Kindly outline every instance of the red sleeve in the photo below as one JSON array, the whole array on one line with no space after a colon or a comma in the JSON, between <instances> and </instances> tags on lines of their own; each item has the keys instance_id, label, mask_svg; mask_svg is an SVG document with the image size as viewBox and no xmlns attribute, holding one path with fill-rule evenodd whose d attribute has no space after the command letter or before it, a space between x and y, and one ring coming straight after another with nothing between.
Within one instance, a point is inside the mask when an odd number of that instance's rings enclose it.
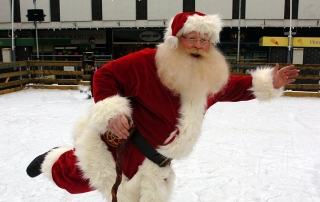
<instances>
[{"instance_id":1,"label":"red sleeve","mask_svg":"<svg viewBox=\"0 0 320 202\"><path fill-rule=\"evenodd\" d=\"M141 77L137 75L144 75L143 71L145 71L146 67L153 66L149 64L154 62L154 57L155 50L151 49L147 49L139 52L132 53L119 59L113 61L106 64L100 68L95 72L93 80L94 89L94 97L95 103L111 96L118 95L126 97L133 97L136 95L140 81Z\"/></svg>"},{"instance_id":2,"label":"red sleeve","mask_svg":"<svg viewBox=\"0 0 320 202\"><path fill-rule=\"evenodd\" d=\"M250 88L252 87L252 77L250 76L239 76L231 75L229 78L228 82L224 88L219 92L208 98L208 108L217 102L230 102L245 101L250 100L255 98L255 97L249 89Z\"/></svg>"},{"instance_id":3,"label":"red sleeve","mask_svg":"<svg viewBox=\"0 0 320 202\"><path fill-rule=\"evenodd\" d=\"M114 72L123 73L123 72L128 64L122 68L120 68L120 64L116 61L115 61L108 63L97 70L94 75L93 82L94 98L95 102L97 102L103 100L108 97L119 94L119 95L123 95L124 92L123 85L122 81L117 78L117 75L114 74Z\"/></svg>"}]
</instances>

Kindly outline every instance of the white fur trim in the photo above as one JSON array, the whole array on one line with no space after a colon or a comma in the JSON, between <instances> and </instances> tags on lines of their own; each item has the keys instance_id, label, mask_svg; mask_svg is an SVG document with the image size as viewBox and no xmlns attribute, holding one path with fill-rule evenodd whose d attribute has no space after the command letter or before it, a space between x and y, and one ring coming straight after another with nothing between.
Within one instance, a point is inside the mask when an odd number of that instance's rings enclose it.
<instances>
[{"instance_id":1,"label":"white fur trim","mask_svg":"<svg viewBox=\"0 0 320 202\"><path fill-rule=\"evenodd\" d=\"M120 96L119 95L115 95L115 96L108 98L105 99L94 104L89 113L88 116L89 119L88 122L89 127L91 127L98 133L105 133L107 128L108 120L114 117L119 114L124 114L127 116L131 116L131 109L130 104L128 99Z\"/></svg>"},{"instance_id":2,"label":"white fur trim","mask_svg":"<svg viewBox=\"0 0 320 202\"><path fill-rule=\"evenodd\" d=\"M173 188L175 176L171 166L161 167L152 162L147 158L139 168L137 175L140 178L141 182L140 198L139 202L148 202L152 201L159 202L168 202Z\"/></svg>"},{"instance_id":3,"label":"white fur trim","mask_svg":"<svg viewBox=\"0 0 320 202\"><path fill-rule=\"evenodd\" d=\"M253 78L252 79L252 88L250 88L250 89L258 100L264 101L269 100L280 97L283 93L283 87L279 89L275 89L273 86L273 72L272 74L273 69L269 67L261 67L251 73Z\"/></svg>"},{"instance_id":4,"label":"white fur trim","mask_svg":"<svg viewBox=\"0 0 320 202\"><path fill-rule=\"evenodd\" d=\"M77 165L82 172L84 177L90 180L90 186L96 188L107 200L111 201L112 197L111 190L116 178L115 162L108 148L100 138L100 132L107 122L108 119L120 113L130 114L129 101L118 96L105 99L95 107L86 115L80 118L76 124L76 128L74 129L75 153L78 159ZM129 180L126 176L122 175L122 181L118 189L117 197L119 202L150 202L148 201L164 202L168 201L173 187L174 175L172 168L169 166L162 168L147 159L143 163L139 168L138 172ZM122 110L117 107L121 106ZM117 105L115 106L109 107L112 105Z\"/></svg>"},{"instance_id":5,"label":"white fur trim","mask_svg":"<svg viewBox=\"0 0 320 202\"><path fill-rule=\"evenodd\" d=\"M115 162L108 148L101 139L99 135L103 129L107 127L107 120L120 113L130 114L131 112L128 101L118 96L112 98L108 98L102 101L99 106L94 106L90 113L80 118L74 131L75 143L75 154L79 160L77 165L82 172L84 177L90 180L90 186L95 188L102 193L105 198L111 201L111 190L116 178ZM169 201L174 184L175 175L172 166L160 167L146 158L135 175L129 180L126 176L122 175L122 181L118 189L117 197L119 202L147 202L151 201L160 202L164 202ZM178 126L180 133L173 142L159 149L161 153L170 157L185 157L191 152L193 147L201 132L201 127L207 100L207 95L201 95L194 97L181 96L182 101L180 113L181 115ZM119 109L119 101L122 110Z\"/></svg>"},{"instance_id":6,"label":"white fur trim","mask_svg":"<svg viewBox=\"0 0 320 202\"><path fill-rule=\"evenodd\" d=\"M94 127L89 127L85 125L82 129L81 135L75 139L75 154L78 159L78 164L79 169L83 172L83 177L90 179L90 186L95 188L101 192L107 199L111 201L111 189L115 181L116 177L115 163L112 156L104 142L100 140L100 135L95 131ZM123 176L122 183L128 180L125 176ZM124 185L120 185L118 192L121 193L122 187Z\"/></svg>"},{"instance_id":7,"label":"white fur trim","mask_svg":"<svg viewBox=\"0 0 320 202\"><path fill-rule=\"evenodd\" d=\"M84 177L90 179L90 186L95 188L102 193L107 200L111 201L111 189L115 181L116 177L115 163L112 156L104 142L100 138L94 126L82 124L77 124L81 127L77 130L82 134L76 136L75 143L76 148L75 153L79 161L77 165L82 170ZM160 167L146 158L143 163L139 168L137 173L129 180L126 176L122 175L122 181L118 189L117 197L119 202L147 202L151 201L160 202L168 202L174 185L175 174L171 166ZM201 132L201 127L206 104L206 95L201 96L194 98L186 97L182 97L182 104L180 112L181 116L178 127L180 132L173 142L159 149L162 154L172 157L185 157L191 152L193 147ZM87 122L90 116L85 116L78 120L80 123Z\"/></svg>"},{"instance_id":8,"label":"white fur trim","mask_svg":"<svg viewBox=\"0 0 320 202\"><path fill-rule=\"evenodd\" d=\"M80 117L76 122L74 126L73 133L73 137L75 141L81 136L82 132L86 127L88 120L88 115L83 115L85 116Z\"/></svg>"},{"instance_id":9,"label":"white fur trim","mask_svg":"<svg viewBox=\"0 0 320 202\"><path fill-rule=\"evenodd\" d=\"M62 147L56 148L51 150L45 157L44 161L41 166L41 170L45 177L49 179L51 181L53 181L52 174L52 167L53 165L58 159L62 154L68 151L74 149L70 146L64 146Z\"/></svg>"},{"instance_id":10,"label":"white fur trim","mask_svg":"<svg viewBox=\"0 0 320 202\"><path fill-rule=\"evenodd\" d=\"M169 45L169 47L172 49L174 49L178 47L178 38L174 36L171 36L167 37L167 38L165 42Z\"/></svg>"},{"instance_id":11,"label":"white fur trim","mask_svg":"<svg viewBox=\"0 0 320 202\"><path fill-rule=\"evenodd\" d=\"M179 131L179 135L177 135L173 142L165 146L161 146L158 150L163 155L173 158L183 158L188 156L191 152L197 140L201 133L202 122L204 117L205 109L207 102L207 95L200 95L193 97L188 97L181 95L181 101L180 116L177 127ZM176 131L172 132L175 133Z\"/></svg>"},{"instance_id":12,"label":"white fur trim","mask_svg":"<svg viewBox=\"0 0 320 202\"><path fill-rule=\"evenodd\" d=\"M116 178L115 162L113 159L112 155L103 141L101 141L100 137L92 127L88 127L88 125L84 125L81 128L81 135L78 135L75 141L75 154L79 161L77 165L82 172L84 177L90 179L90 186L95 188L102 193L102 194L109 202L112 199L111 190ZM157 165L147 159L143 163L139 168L138 172L129 181L126 176L122 175L122 181L118 189L117 197L119 202L147 202L151 201L162 202L168 201L173 186L174 174L171 167L167 166L168 167L161 168ZM80 119L81 123L88 116L84 116ZM164 179L168 179L165 182Z\"/></svg>"},{"instance_id":13,"label":"white fur trim","mask_svg":"<svg viewBox=\"0 0 320 202\"><path fill-rule=\"evenodd\" d=\"M95 188L100 191L103 195L111 201L111 189L115 181L116 177L115 163L112 156L104 142L100 138L100 134L106 132L108 120L119 114L131 115L131 110L129 100L126 98L117 95L106 99L105 99L95 104L86 115L80 117L75 125L73 133L75 144L75 154L78 159L78 167L83 173L83 177L90 179L90 186ZM118 191L118 201L130 201L130 197L135 198L133 195L139 192L137 191L126 190L124 185L128 178L124 175ZM129 197L120 194L124 188Z\"/></svg>"}]
</instances>

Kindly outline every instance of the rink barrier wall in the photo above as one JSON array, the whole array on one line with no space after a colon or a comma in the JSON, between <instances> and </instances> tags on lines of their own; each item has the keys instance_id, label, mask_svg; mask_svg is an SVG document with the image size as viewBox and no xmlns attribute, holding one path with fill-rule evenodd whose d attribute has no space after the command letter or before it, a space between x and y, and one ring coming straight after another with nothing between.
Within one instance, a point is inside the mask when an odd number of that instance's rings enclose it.
<instances>
[{"instance_id":1,"label":"rink barrier wall","mask_svg":"<svg viewBox=\"0 0 320 202\"><path fill-rule=\"evenodd\" d=\"M27 88L52 89L73 90L77 90L79 85L83 85L90 86L90 72L91 66L86 64L85 66L81 61L18 61L20 62L0 63L0 95L3 94L14 92ZM285 86L286 91L284 93L285 96L301 97L320 97L320 65L295 65L300 71L296 82ZM274 66L274 64L258 63L238 63L234 64L230 64L230 73L236 75L250 75L250 71L254 70L258 67L270 66ZM97 61L97 66L98 68L107 63L109 61ZM279 64L280 68L288 64Z\"/></svg>"}]
</instances>

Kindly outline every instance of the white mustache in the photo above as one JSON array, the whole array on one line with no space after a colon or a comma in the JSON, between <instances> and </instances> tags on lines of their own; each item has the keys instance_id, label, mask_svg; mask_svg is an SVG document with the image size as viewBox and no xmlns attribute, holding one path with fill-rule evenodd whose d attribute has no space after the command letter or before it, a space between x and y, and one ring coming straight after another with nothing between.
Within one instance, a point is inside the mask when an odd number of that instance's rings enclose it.
<instances>
[{"instance_id":1,"label":"white mustache","mask_svg":"<svg viewBox=\"0 0 320 202\"><path fill-rule=\"evenodd\" d=\"M186 51L190 54L196 54L201 56L205 56L208 54L204 53L206 52L201 49L193 48Z\"/></svg>"}]
</instances>

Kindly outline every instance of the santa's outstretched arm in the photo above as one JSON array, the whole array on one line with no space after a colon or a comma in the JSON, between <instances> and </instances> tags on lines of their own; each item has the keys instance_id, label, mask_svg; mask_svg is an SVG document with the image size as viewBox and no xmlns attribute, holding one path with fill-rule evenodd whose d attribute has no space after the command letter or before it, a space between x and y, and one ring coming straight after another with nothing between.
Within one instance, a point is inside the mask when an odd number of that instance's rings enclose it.
<instances>
[{"instance_id":1,"label":"santa's outstretched arm","mask_svg":"<svg viewBox=\"0 0 320 202\"><path fill-rule=\"evenodd\" d=\"M251 73L252 75L252 86L250 89L256 98L260 100L268 100L279 97L283 94L284 85L294 82L299 70L295 69L294 65L292 65L286 66L279 70L279 64L277 63L275 67L271 68L265 67L260 67L256 70Z\"/></svg>"},{"instance_id":2,"label":"santa's outstretched arm","mask_svg":"<svg viewBox=\"0 0 320 202\"><path fill-rule=\"evenodd\" d=\"M241 75L230 75L228 82L222 90L214 95L209 97L208 102L208 108L217 102L230 102L245 101L253 99L257 99L263 101L271 100L275 98L280 97L283 93L284 85L294 82L296 77L299 71L292 65L286 66L280 69L278 64L274 67L267 66L259 67L255 70L251 72L251 76L249 75L245 76Z\"/></svg>"}]
</instances>

